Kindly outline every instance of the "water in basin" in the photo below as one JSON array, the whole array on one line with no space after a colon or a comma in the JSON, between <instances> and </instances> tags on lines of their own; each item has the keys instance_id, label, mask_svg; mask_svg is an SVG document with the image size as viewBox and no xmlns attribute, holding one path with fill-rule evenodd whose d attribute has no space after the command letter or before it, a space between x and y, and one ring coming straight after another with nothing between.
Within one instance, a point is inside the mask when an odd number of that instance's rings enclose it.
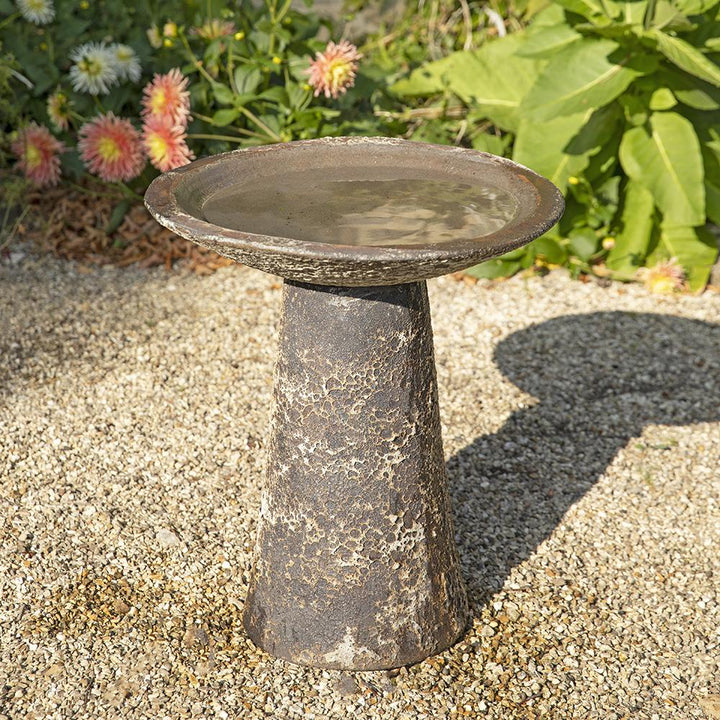
<instances>
[{"instance_id":1,"label":"water in basin","mask_svg":"<svg viewBox=\"0 0 720 720\"><path fill-rule=\"evenodd\" d=\"M280 177L262 178L220 190L207 199L202 208L205 220L219 226L250 233L332 244L378 246L433 244L474 239L489 235L507 225L517 212L517 202L511 194L492 185L403 177L392 179L331 178L315 170L311 172L293 172Z\"/></svg>"}]
</instances>

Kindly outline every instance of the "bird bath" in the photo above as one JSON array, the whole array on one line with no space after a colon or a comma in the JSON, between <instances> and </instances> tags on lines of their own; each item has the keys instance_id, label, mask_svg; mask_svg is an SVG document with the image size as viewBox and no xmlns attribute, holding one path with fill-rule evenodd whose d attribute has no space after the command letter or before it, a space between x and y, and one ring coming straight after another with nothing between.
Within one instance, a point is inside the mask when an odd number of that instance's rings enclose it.
<instances>
[{"instance_id":1,"label":"bird bath","mask_svg":"<svg viewBox=\"0 0 720 720\"><path fill-rule=\"evenodd\" d=\"M450 646L466 628L469 612L455 545L442 443L426 279L462 269L522 246L552 227L565 206L558 190L547 180L507 160L476 151L383 138L330 138L246 149L200 160L156 178L146 193L146 204L156 219L176 233L242 263L284 277L283 306L274 392L274 409L253 569L243 622L251 640L271 654L299 664L349 670L384 669L415 663Z\"/></svg>"}]
</instances>

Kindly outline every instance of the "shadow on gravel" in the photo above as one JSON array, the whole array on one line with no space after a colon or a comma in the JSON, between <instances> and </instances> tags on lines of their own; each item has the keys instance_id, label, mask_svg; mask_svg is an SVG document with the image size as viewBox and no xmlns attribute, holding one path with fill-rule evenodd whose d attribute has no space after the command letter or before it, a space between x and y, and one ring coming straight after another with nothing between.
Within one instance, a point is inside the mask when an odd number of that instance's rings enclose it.
<instances>
[{"instance_id":1,"label":"shadow on gravel","mask_svg":"<svg viewBox=\"0 0 720 720\"><path fill-rule=\"evenodd\" d=\"M537 399L536 405L514 412L497 434L480 437L449 459L448 467L462 562L472 570L466 579L472 603L478 608L500 589L512 568L530 556L558 525L566 511L592 487L622 448L640 435L648 424L673 426L720 420L720 325L663 315L621 312L601 312L553 319L517 332L499 343L493 357L508 379ZM674 452L671 426L665 442L653 448Z\"/></svg>"}]
</instances>

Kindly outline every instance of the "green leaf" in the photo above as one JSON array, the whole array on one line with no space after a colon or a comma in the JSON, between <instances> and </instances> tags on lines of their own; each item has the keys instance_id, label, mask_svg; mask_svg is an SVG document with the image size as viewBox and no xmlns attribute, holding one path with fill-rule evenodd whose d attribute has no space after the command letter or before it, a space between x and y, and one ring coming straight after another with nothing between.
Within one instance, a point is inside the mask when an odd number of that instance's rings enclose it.
<instances>
[{"instance_id":1,"label":"green leaf","mask_svg":"<svg viewBox=\"0 0 720 720\"><path fill-rule=\"evenodd\" d=\"M649 250L654 222L654 200L652 194L641 184L630 179L626 184L620 218L620 226L615 234L615 245L609 252L605 264L621 279L628 280L632 279L638 269L642 264Z\"/></svg>"},{"instance_id":2,"label":"green leaf","mask_svg":"<svg viewBox=\"0 0 720 720\"><path fill-rule=\"evenodd\" d=\"M566 24L550 26L542 26L527 33L525 42L521 44L517 53L522 57L548 58L563 48L581 38L580 34L576 32Z\"/></svg>"},{"instance_id":3,"label":"green leaf","mask_svg":"<svg viewBox=\"0 0 720 720\"><path fill-rule=\"evenodd\" d=\"M686 15L697 15L705 12L718 4L720 0L676 0L678 8Z\"/></svg>"},{"instance_id":4,"label":"green leaf","mask_svg":"<svg viewBox=\"0 0 720 720\"><path fill-rule=\"evenodd\" d=\"M123 199L114 207L107 225L105 229L106 234L110 235L118 229L125 217L131 206L131 201L128 199Z\"/></svg>"},{"instance_id":5,"label":"green leaf","mask_svg":"<svg viewBox=\"0 0 720 720\"><path fill-rule=\"evenodd\" d=\"M399 95L425 95L450 90L466 103L472 105L473 109L502 129L515 132L518 125L518 108L522 99L533 83L545 61L519 57L516 52L525 38L521 32L502 39L486 43L476 51L461 51L414 71L409 78L392 86L390 90Z\"/></svg>"},{"instance_id":6,"label":"green leaf","mask_svg":"<svg viewBox=\"0 0 720 720\"><path fill-rule=\"evenodd\" d=\"M227 126L236 120L240 114L239 110L233 108L229 109L222 109L215 112L212 118L213 125L220 127Z\"/></svg>"},{"instance_id":7,"label":"green leaf","mask_svg":"<svg viewBox=\"0 0 720 720\"><path fill-rule=\"evenodd\" d=\"M524 116L533 121L544 121L563 115L568 115L603 106L625 91L632 81L643 72L628 66L631 57L628 53L617 63L607 57L618 50L618 44L609 40L588 40L570 45L553 57L523 101L521 111Z\"/></svg>"},{"instance_id":8,"label":"green leaf","mask_svg":"<svg viewBox=\"0 0 720 720\"><path fill-rule=\"evenodd\" d=\"M648 4L647 0L631 0L622 3L622 19L626 25L642 25L647 9Z\"/></svg>"},{"instance_id":9,"label":"green leaf","mask_svg":"<svg viewBox=\"0 0 720 720\"><path fill-rule=\"evenodd\" d=\"M568 237L570 249L573 254L582 260L588 262L597 251L599 239L597 234L593 229L585 227L574 230L569 233Z\"/></svg>"},{"instance_id":10,"label":"green leaf","mask_svg":"<svg viewBox=\"0 0 720 720\"><path fill-rule=\"evenodd\" d=\"M649 108L654 111L659 111L668 110L677 105L677 101L674 96L671 90L665 87L661 87L654 91L650 99Z\"/></svg>"},{"instance_id":11,"label":"green leaf","mask_svg":"<svg viewBox=\"0 0 720 720\"><path fill-rule=\"evenodd\" d=\"M519 271L523 267L519 261L507 261L500 259L493 259L467 269L465 273L473 277L480 279L494 279L502 277L509 277Z\"/></svg>"},{"instance_id":12,"label":"green leaf","mask_svg":"<svg viewBox=\"0 0 720 720\"><path fill-rule=\"evenodd\" d=\"M414 70L409 76L398 81L389 87L390 92L401 97L410 97L427 96L442 92L449 85L448 73L458 61L456 56L461 53L455 53L442 59L428 63ZM471 54L463 51L463 54Z\"/></svg>"},{"instance_id":13,"label":"green leaf","mask_svg":"<svg viewBox=\"0 0 720 720\"><path fill-rule=\"evenodd\" d=\"M499 136L485 132L476 134L472 139L472 145L473 149L501 156L504 156L508 143L508 136L501 137Z\"/></svg>"},{"instance_id":14,"label":"green leaf","mask_svg":"<svg viewBox=\"0 0 720 720\"><path fill-rule=\"evenodd\" d=\"M684 268L686 272L686 281L691 292L699 292L703 290L708 281L714 263L718 254L718 249L716 241L713 235L703 228L684 227L662 228L661 241L671 255L675 257Z\"/></svg>"},{"instance_id":15,"label":"green leaf","mask_svg":"<svg viewBox=\"0 0 720 720\"><path fill-rule=\"evenodd\" d=\"M258 97L259 99L268 100L283 105L289 105L289 99L285 88L280 86L274 86L262 92Z\"/></svg>"},{"instance_id":16,"label":"green leaf","mask_svg":"<svg viewBox=\"0 0 720 720\"><path fill-rule=\"evenodd\" d=\"M533 244L536 255L540 256L545 259L548 263L560 265L566 262L568 255L567 250L554 238L546 234L536 239Z\"/></svg>"},{"instance_id":17,"label":"green leaf","mask_svg":"<svg viewBox=\"0 0 720 720\"><path fill-rule=\"evenodd\" d=\"M690 107L701 110L715 110L720 109L720 91L713 86L693 76L674 68L664 68L654 76L659 84L667 86L681 103Z\"/></svg>"},{"instance_id":18,"label":"green leaf","mask_svg":"<svg viewBox=\"0 0 720 720\"><path fill-rule=\"evenodd\" d=\"M720 88L720 67L687 42L679 38L668 35L654 28L646 33L656 41L658 48L663 55L675 65L681 69L715 86Z\"/></svg>"},{"instance_id":19,"label":"green leaf","mask_svg":"<svg viewBox=\"0 0 720 720\"><path fill-rule=\"evenodd\" d=\"M703 182L703 165L699 141L691 123L685 117L673 112L653 113L650 119L650 127L635 127L625 132L620 145L619 155L622 166L628 176L648 188L655 198L656 204L662 213L664 226L696 226L705 223L705 202Z\"/></svg>"},{"instance_id":20,"label":"green leaf","mask_svg":"<svg viewBox=\"0 0 720 720\"><path fill-rule=\"evenodd\" d=\"M720 227L720 161L717 156L710 147L703 147L703 155L705 174L706 210L707 215L710 220Z\"/></svg>"},{"instance_id":21,"label":"green leaf","mask_svg":"<svg viewBox=\"0 0 720 720\"><path fill-rule=\"evenodd\" d=\"M601 0L556 0L557 4L574 13L581 15L587 19L591 20L599 16L606 16Z\"/></svg>"},{"instance_id":22,"label":"green leaf","mask_svg":"<svg viewBox=\"0 0 720 720\"><path fill-rule=\"evenodd\" d=\"M720 226L720 184L714 180L706 179L705 186L707 213L708 218L716 225Z\"/></svg>"},{"instance_id":23,"label":"green leaf","mask_svg":"<svg viewBox=\"0 0 720 720\"><path fill-rule=\"evenodd\" d=\"M213 86L213 93L216 101L220 104L228 105L233 104L235 96L230 88L219 83L215 83Z\"/></svg>"},{"instance_id":24,"label":"green leaf","mask_svg":"<svg viewBox=\"0 0 720 720\"><path fill-rule=\"evenodd\" d=\"M589 163L590 152L586 151L579 154L566 153L567 146L591 117L593 111L589 110L584 113L559 117L543 123L521 120L513 150L513 160L530 168L549 179L562 191L566 190L568 178L582 173Z\"/></svg>"},{"instance_id":25,"label":"green leaf","mask_svg":"<svg viewBox=\"0 0 720 720\"><path fill-rule=\"evenodd\" d=\"M250 94L255 93L261 81L262 77L261 71L256 67L245 65L238 66L234 73L234 80L238 93L243 94L245 93Z\"/></svg>"}]
</instances>

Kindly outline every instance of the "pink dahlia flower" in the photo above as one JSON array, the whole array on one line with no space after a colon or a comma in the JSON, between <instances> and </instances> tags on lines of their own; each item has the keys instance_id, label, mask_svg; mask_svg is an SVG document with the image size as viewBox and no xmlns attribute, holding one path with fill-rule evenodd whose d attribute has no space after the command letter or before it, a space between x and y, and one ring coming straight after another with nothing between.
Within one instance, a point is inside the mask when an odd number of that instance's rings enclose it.
<instances>
[{"instance_id":1,"label":"pink dahlia flower","mask_svg":"<svg viewBox=\"0 0 720 720\"><path fill-rule=\"evenodd\" d=\"M314 95L318 96L321 92L328 98L336 98L354 84L355 76L358 67L357 62L362 56L358 52L357 47L346 41L339 43L329 42L323 52L316 53L316 58L311 64L307 72L310 74L309 83L314 89Z\"/></svg>"},{"instance_id":2,"label":"pink dahlia flower","mask_svg":"<svg viewBox=\"0 0 720 720\"><path fill-rule=\"evenodd\" d=\"M163 75L155 74L153 80L146 85L143 92L144 96L142 101L143 109L141 114L145 119L159 118L173 125L186 126L189 116L190 105L189 92L187 91L188 79L183 76L179 69L175 68Z\"/></svg>"},{"instance_id":3,"label":"pink dahlia flower","mask_svg":"<svg viewBox=\"0 0 720 720\"><path fill-rule=\"evenodd\" d=\"M47 128L33 122L20 130L17 138L11 145L11 149L18 159L17 166L36 187L54 186L58 184L61 174L59 153L65 150L63 144L54 137Z\"/></svg>"},{"instance_id":4,"label":"pink dahlia flower","mask_svg":"<svg viewBox=\"0 0 720 720\"><path fill-rule=\"evenodd\" d=\"M190 151L186 143L185 127L180 124L174 124L161 117L148 117L143 126L143 144L152 165L161 171L165 172L187 164L194 158L194 154Z\"/></svg>"},{"instance_id":5,"label":"pink dahlia flower","mask_svg":"<svg viewBox=\"0 0 720 720\"><path fill-rule=\"evenodd\" d=\"M129 120L116 117L110 112L85 123L80 129L78 147L82 159L90 172L109 182L126 181L133 179L141 172L145 164L140 136Z\"/></svg>"}]
</instances>

